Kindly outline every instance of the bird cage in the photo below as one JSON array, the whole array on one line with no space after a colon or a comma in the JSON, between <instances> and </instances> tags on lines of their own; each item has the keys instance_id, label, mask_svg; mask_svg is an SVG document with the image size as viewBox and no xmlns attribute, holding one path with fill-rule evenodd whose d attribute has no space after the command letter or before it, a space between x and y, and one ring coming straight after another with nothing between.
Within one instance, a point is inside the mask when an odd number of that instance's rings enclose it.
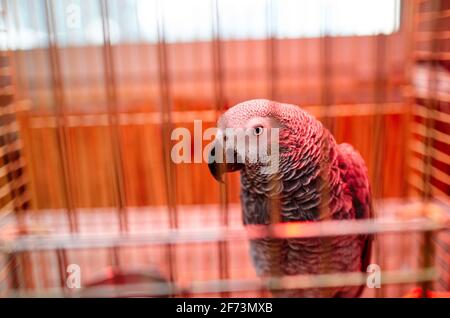
<instances>
[{"instance_id":1,"label":"bird cage","mask_svg":"<svg viewBox=\"0 0 450 318\"><path fill-rule=\"evenodd\" d=\"M447 0L386 0L378 7L356 1L268 0L125 1L109 0L1 0L0 110L1 185L0 240L0 296L5 297L89 297L180 296L263 297L271 295L268 289L299 289L365 285L375 271L381 270L381 286L365 288L362 297L445 296L450 290L449 218L450 112L449 104L450 56L448 41L450 10ZM375 214L372 220L279 223L268 226L242 225L238 174L229 174L221 185L210 176L205 162L176 164L171 158L174 128L185 128L194 136L215 125L220 113L239 102L255 98L265 98L299 105L319 119L340 142L349 142L360 152L368 167ZM258 278L249 258L249 240L268 237L280 239L340 236L370 234L375 237L369 271ZM348 16L349 9L369 26L357 31ZM381 14L391 24L370 27L369 17ZM203 148L209 141L202 138L191 146Z\"/></svg>"}]
</instances>

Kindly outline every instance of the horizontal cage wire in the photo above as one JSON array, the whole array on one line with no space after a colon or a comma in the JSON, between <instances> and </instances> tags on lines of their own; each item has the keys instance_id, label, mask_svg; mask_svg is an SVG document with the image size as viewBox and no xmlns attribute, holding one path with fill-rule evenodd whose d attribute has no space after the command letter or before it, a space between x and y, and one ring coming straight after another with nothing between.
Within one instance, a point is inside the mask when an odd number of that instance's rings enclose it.
<instances>
[{"instance_id":1,"label":"horizontal cage wire","mask_svg":"<svg viewBox=\"0 0 450 318\"><path fill-rule=\"evenodd\" d=\"M360 297L450 297L450 40L450 2L441 0L383 0L373 4L352 0L333 1L327 0L167 0L0 0L0 8L0 242L0 297L269 297L303 291L300 295L329 297L342 290L365 286ZM275 221L244 225L239 172L227 174L221 184L214 179L203 156L212 139L204 137L224 112L240 102L259 98L298 105L319 120L338 143L350 143L361 155L367 167L374 217L362 219L278 222L283 214L278 205L270 208ZM271 268L269 275L261 275L252 260L254 242L266 242L294 246L299 242L320 242L321 257L314 270L303 273L281 273ZM327 255L333 240L373 238L369 267L358 270L337 271ZM176 129L183 129L192 137L186 163L173 160ZM284 257L279 245L269 257ZM326 200L329 191L324 186L320 196Z\"/></svg>"}]
</instances>

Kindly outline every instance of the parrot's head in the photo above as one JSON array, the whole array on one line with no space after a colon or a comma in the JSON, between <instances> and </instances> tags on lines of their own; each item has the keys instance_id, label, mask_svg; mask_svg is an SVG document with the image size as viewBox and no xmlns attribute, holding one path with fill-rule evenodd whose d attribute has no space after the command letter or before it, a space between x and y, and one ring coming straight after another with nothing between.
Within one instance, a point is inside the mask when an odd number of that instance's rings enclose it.
<instances>
[{"instance_id":1,"label":"parrot's head","mask_svg":"<svg viewBox=\"0 0 450 318\"><path fill-rule=\"evenodd\" d=\"M301 163L302 156L312 155L311 151L317 143L316 139L321 138L323 130L321 123L297 106L261 99L244 102L236 105L225 112L218 120L218 129L215 140L210 150L208 163L210 171L215 178L222 182L222 175L227 172L240 171L248 176L261 181L290 172L287 170L297 168Z\"/></svg>"}]
</instances>

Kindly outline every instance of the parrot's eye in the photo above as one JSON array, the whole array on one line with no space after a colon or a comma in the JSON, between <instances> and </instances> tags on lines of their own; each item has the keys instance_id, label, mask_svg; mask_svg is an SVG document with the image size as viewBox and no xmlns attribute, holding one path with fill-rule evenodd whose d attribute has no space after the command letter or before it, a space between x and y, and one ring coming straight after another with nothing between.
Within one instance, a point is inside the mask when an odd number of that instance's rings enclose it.
<instances>
[{"instance_id":1,"label":"parrot's eye","mask_svg":"<svg viewBox=\"0 0 450 318\"><path fill-rule=\"evenodd\" d=\"M259 126L258 126L254 128L253 131L254 135L261 135L263 131L263 127Z\"/></svg>"}]
</instances>

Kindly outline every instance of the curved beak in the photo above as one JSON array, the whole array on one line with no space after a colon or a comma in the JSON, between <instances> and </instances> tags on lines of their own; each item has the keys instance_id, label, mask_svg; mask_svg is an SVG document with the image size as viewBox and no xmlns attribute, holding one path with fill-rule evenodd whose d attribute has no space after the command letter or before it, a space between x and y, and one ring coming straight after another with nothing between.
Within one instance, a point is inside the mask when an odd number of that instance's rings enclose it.
<instances>
[{"instance_id":1,"label":"curved beak","mask_svg":"<svg viewBox=\"0 0 450 318\"><path fill-rule=\"evenodd\" d=\"M216 143L211 149L208 156L208 165L210 172L215 179L220 182L224 184L222 177L224 173L238 171L244 167L244 163L237 163L237 156L234 152L233 158L234 158L233 162L226 162L226 156L222 147ZM220 150L223 155L221 156L216 156ZM217 160L218 157L222 159L223 160Z\"/></svg>"}]
</instances>

